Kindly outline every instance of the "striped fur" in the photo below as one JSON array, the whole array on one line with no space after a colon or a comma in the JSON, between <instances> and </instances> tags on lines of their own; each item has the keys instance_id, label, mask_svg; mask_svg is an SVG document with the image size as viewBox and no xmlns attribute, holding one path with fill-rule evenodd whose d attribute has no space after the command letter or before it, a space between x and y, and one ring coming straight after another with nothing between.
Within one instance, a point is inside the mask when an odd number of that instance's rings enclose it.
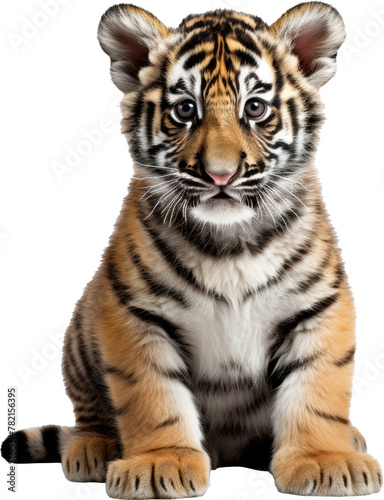
<instances>
[{"instance_id":1,"label":"striped fur","mask_svg":"<svg viewBox=\"0 0 384 500\"><path fill-rule=\"evenodd\" d=\"M278 490L287 493L348 496L378 492L382 484L379 464L367 454L364 439L348 420L355 345L353 302L333 231L324 206L313 159L324 111L317 90L335 74L337 51L346 36L341 18L333 8L318 1L295 6L270 27L258 17L225 10L187 17L177 29L169 29L148 12L131 5L118 5L105 12L98 33L101 46L110 57L112 81L124 92L122 130L128 141L136 170L102 263L77 305L64 342L63 371L67 393L73 403L76 420L75 428L42 428L17 432L3 443L2 455L9 460L11 448L16 448L18 462L61 460L65 475L72 481L106 481L108 495L114 498L177 498L203 495L209 484L209 469L233 464L272 471Z\"/></svg>"}]
</instances>

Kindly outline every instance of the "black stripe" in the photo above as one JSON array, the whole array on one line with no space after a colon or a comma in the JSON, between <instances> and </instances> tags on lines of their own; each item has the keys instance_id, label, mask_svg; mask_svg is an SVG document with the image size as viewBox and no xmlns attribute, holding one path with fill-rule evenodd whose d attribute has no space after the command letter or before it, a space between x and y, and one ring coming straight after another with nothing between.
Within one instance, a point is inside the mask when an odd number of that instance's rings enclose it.
<instances>
[{"instance_id":1,"label":"black stripe","mask_svg":"<svg viewBox=\"0 0 384 500\"><path fill-rule=\"evenodd\" d=\"M263 82L259 80L252 88L251 91L252 92L263 93L270 91L272 88L272 84Z\"/></svg>"},{"instance_id":2,"label":"black stripe","mask_svg":"<svg viewBox=\"0 0 384 500\"><path fill-rule=\"evenodd\" d=\"M238 90L238 86L237 81L234 83L233 79L231 76L228 81L228 84L230 88L232 91L234 97L237 98ZM236 79L237 80L237 76ZM236 86L235 84L236 83ZM229 96L229 93L228 94Z\"/></svg>"},{"instance_id":3,"label":"black stripe","mask_svg":"<svg viewBox=\"0 0 384 500\"><path fill-rule=\"evenodd\" d=\"M193 181L192 179L181 178L180 180L180 184L187 187L194 188L204 189L205 185L200 182ZM194 177L201 179L201 176L196 172L189 170L188 169L188 174Z\"/></svg>"},{"instance_id":4,"label":"black stripe","mask_svg":"<svg viewBox=\"0 0 384 500\"><path fill-rule=\"evenodd\" d=\"M198 20L186 27L186 23L191 19L193 19L194 15L191 15L186 18L183 21L179 28L180 29L187 33L195 30L198 29L206 27L207 23L206 20Z\"/></svg>"},{"instance_id":5,"label":"black stripe","mask_svg":"<svg viewBox=\"0 0 384 500\"><path fill-rule=\"evenodd\" d=\"M148 154L153 158L161 151L167 149L167 145L163 143L162 143L151 146L148 150ZM160 170L159 168L158 170ZM151 170L152 172L152 169Z\"/></svg>"},{"instance_id":6,"label":"black stripe","mask_svg":"<svg viewBox=\"0 0 384 500\"><path fill-rule=\"evenodd\" d=\"M202 33L198 33L193 35L188 39L187 39L179 49L175 57L176 60L180 59L183 55L199 46L201 43L202 37Z\"/></svg>"},{"instance_id":7,"label":"black stripe","mask_svg":"<svg viewBox=\"0 0 384 500\"><path fill-rule=\"evenodd\" d=\"M136 251L136 247L132 244L129 248L132 261L137 267L143 280L145 281L149 288L151 293L157 296L170 298L174 300L180 304L185 307L188 305L187 301L182 293L172 288L169 288L165 285L156 280L150 272L148 268L144 264Z\"/></svg>"},{"instance_id":8,"label":"black stripe","mask_svg":"<svg viewBox=\"0 0 384 500\"><path fill-rule=\"evenodd\" d=\"M318 272L311 275L304 281L298 284L296 289L295 290L296 293L303 293L308 291L311 287L317 283L323 278L324 274L322 272Z\"/></svg>"},{"instance_id":9,"label":"black stripe","mask_svg":"<svg viewBox=\"0 0 384 500\"><path fill-rule=\"evenodd\" d=\"M89 397L88 393L85 393L77 389L78 393L73 392L74 383L76 383L72 376L68 371L64 371L65 387L65 391L71 401L75 403L78 402L82 404L91 404L99 399L93 395Z\"/></svg>"},{"instance_id":10,"label":"black stripe","mask_svg":"<svg viewBox=\"0 0 384 500\"><path fill-rule=\"evenodd\" d=\"M59 452L59 428L56 426L45 426L41 428L42 437L44 446L47 451L47 455L44 459L44 462L53 463L61 463L61 458Z\"/></svg>"},{"instance_id":11,"label":"black stripe","mask_svg":"<svg viewBox=\"0 0 384 500\"><path fill-rule=\"evenodd\" d=\"M179 79L177 83L176 84L169 87L169 92L175 94L184 94L187 89L185 82L183 79Z\"/></svg>"},{"instance_id":12,"label":"black stripe","mask_svg":"<svg viewBox=\"0 0 384 500\"><path fill-rule=\"evenodd\" d=\"M246 244L247 248L253 256L261 254L269 244L272 241L278 236L283 236L290 228L293 224L301 215L303 211L303 207L300 203L297 206L293 205L294 212L291 210L287 210L285 213L281 214L281 218L285 221L285 224L279 223L273 226L266 230L256 237L256 241L253 243L247 242ZM246 196L246 200L250 203L254 202L254 197Z\"/></svg>"},{"instance_id":13,"label":"black stripe","mask_svg":"<svg viewBox=\"0 0 384 500\"><path fill-rule=\"evenodd\" d=\"M306 133L311 134L315 131L317 124L322 121L322 117L316 114L311 114L306 118L305 123L305 129Z\"/></svg>"},{"instance_id":14,"label":"black stripe","mask_svg":"<svg viewBox=\"0 0 384 500\"><path fill-rule=\"evenodd\" d=\"M154 498L160 498L160 494L157 488L155 478L155 466L153 463L152 467L151 476L151 484L154 494Z\"/></svg>"},{"instance_id":15,"label":"black stripe","mask_svg":"<svg viewBox=\"0 0 384 500\"><path fill-rule=\"evenodd\" d=\"M252 398L251 402L246 405L244 406L246 407L240 407L239 410L239 414L240 418L244 418L243 417L248 415L253 414L262 406L263 406L268 403L269 397L269 393L264 390L256 393Z\"/></svg>"},{"instance_id":16,"label":"black stripe","mask_svg":"<svg viewBox=\"0 0 384 500\"><path fill-rule=\"evenodd\" d=\"M145 227L157 249L162 255L174 272L181 278L194 288L202 293L207 294L207 295L220 301L224 301L223 297L215 292L214 290L207 290L204 285L198 282L192 271L183 265L170 248L160 237L147 223Z\"/></svg>"},{"instance_id":17,"label":"black stripe","mask_svg":"<svg viewBox=\"0 0 384 500\"><path fill-rule=\"evenodd\" d=\"M126 307L128 302L131 300L131 294L129 290L129 287L121 282L118 277L118 272L115 265L113 261L113 257L114 256L110 255L107 261L107 273L109 281L113 290L117 296L121 304Z\"/></svg>"},{"instance_id":18,"label":"black stripe","mask_svg":"<svg viewBox=\"0 0 384 500\"><path fill-rule=\"evenodd\" d=\"M316 107L316 103L312 98L312 97L307 91L303 90L293 75L289 74L287 74L287 79L292 86L299 90L301 99L302 99L305 105L305 110L307 111L311 111Z\"/></svg>"},{"instance_id":19,"label":"black stripe","mask_svg":"<svg viewBox=\"0 0 384 500\"><path fill-rule=\"evenodd\" d=\"M76 403L74 409L76 413L91 413L93 412L93 408L92 406L88 406L80 405Z\"/></svg>"},{"instance_id":20,"label":"black stripe","mask_svg":"<svg viewBox=\"0 0 384 500\"><path fill-rule=\"evenodd\" d=\"M319 301L314 304L309 308L301 311L297 313L290 319L284 321L280 323L276 328L277 335L285 337L290 332L294 329L302 322L312 318L322 313L335 302L338 298L338 293L336 293Z\"/></svg>"},{"instance_id":21,"label":"black stripe","mask_svg":"<svg viewBox=\"0 0 384 500\"><path fill-rule=\"evenodd\" d=\"M353 361L356 349L355 345L353 348L349 350L347 354L342 358L334 363L337 367L341 367L346 365Z\"/></svg>"},{"instance_id":22,"label":"black stripe","mask_svg":"<svg viewBox=\"0 0 384 500\"><path fill-rule=\"evenodd\" d=\"M279 67L278 63L275 58L273 61L273 66L275 73L275 89L276 93L280 92L281 91L284 84L284 78L282 73Z\"/></svg>"},{"instance_id":23,"label":"black stripe","mask_svg":"<svg viewBox=\"0 0 384 500\"><path fill-rule=\"evenodd\" d=\"M152 142L153 130L153 122L155 110L155 103L151 101L148 101L147 104L146 126L146 132L148 144L149 146Z\"/></svg>"},{"instance_id":24,"label":"black stripe","mask_svg":"<svg viewBox=\"0 0 384 500\"><path fill-rule=\"evenodd\" d=\"M6 438L2 444L1 449L1 455L7 462L11 463L30 463L34 462L33 458L29 451L26 434L24 431L18 431L11 434Z\"/></svg>"},{"instance_id":25,"label":"black stripe","mask_svg":"<svg viewBox=\"0 0 384 500\"><path fill-rule=\"evenodd\" d=\"M259 48L255 43L252 37L242 28L240 29L236 29L236 41L241 43L244 47L246 49L254 53L258 56L261 57L261 52ZM249 29L252 31L253 33L253 29Z\"/></svg>"},{"instance_id":26,"label":"black stripe","mask_svg":"<svg viewBox=\"0 0 384 500\"><path fill-rule=\"evenodd\" d=\"M108 366L105 371L109 373L115 374L122 378L131 384L135 384L138 382L138 378L136 377L134 373L126 373L122 370L114 366Z\"/></svg>"},{"instance_id":27,"label":"black stripe","mask_svg":"<svg viewBox=\"0 0 384 500\"><path fill-rule=\"evenodd\" d=\"M255 294L261 292L282 281L286 275L288 271L292 270L295 265L301 262L304 256L308 254L311 248L312 244L312 239L309 239L303 246L294 252L294 254L286 259L273 277L269 278L266 283L254 289L248 291L244 294L242 299L243 303L249 298Z\"/></svg>"},{"instance_id":28,"label":"black stripe","mask_svg":"<svg viewBox=\"0 0 384 500\"><path fill-rule=\"evenodd\" d=\"M92 415L77 415L76 418L76 424L94 424L102 423L100 416ZM81 425L80 425L80 427L84 427Z\"/></svg>"},{"instance_id":29,"label":"black stripe","mask_svg":"<svg viewBox=\"0 0 384 500\"><path fill-rule=\"evenodd\" d=\"M172 340L173 340L180 350L183 355L188 358L190 357L189 346L179 334L178 331L178 327L169 321L164 318L153 313L147 310L138 307L132 306L127 307L136 317L145 322L153 324L160 327L168 336Z\"/></svg>"},{"instance_id":30,"label":"black stripe","mask_svg":"<svg viewBox=\"0 0 384 500\"><path fill-rule=\"evenodd\" d=\"M76 401L80 401L88 403L97 401L99 397L99 394L93 390L93 384L92 379L85 375L81 374L76 370L76 366L66 359L63 359L63 372L65 381L69 387L73 395L73 389L77 392L79 397L75 397Z\"/></svg>"},{"instance_id":31,"label":"black stripe","mask_svg":"<svg viewBox=\"0 0 384 500\"><path fill-rule=\"evenodd\" d=\"M289 333L293 330L302 322L312 318L322 313L338 299L338 294L336 293L317 302L309 308L296 313L293 317L279 323L275 330L275 341L270 350L270 361L267 370L269 377L271 377L279 360L278 352L289 335Z\"/></svg>"},{"instance_id":32,"label":"black stripe","mask_svg":"<svg viewBox=\"0 0 384 500\"><path fill-rule=\"evenodd\" d=\"M284 141L280 140L276 141L278 142L269 145L270 147L271 148L275 150L276 149L283 149L283 150L292 152L294 148L293 144L289 144Z\"/></svg>"},{"instance_id":33,"label":"black stripe","mask_svg":"<svg viewBox=\"0 0 384 500\"><path fill-rule=\"evenodd\" d=\"M173 417L175 418L170 418L157 425L155 428L155 430L162 428L171 426L179 422L181 418L177 417Z\"/></svg>"},{"instance_id":34,"label":"black stripe","mask_svg":"<svg viewBox=\"0 0 384 500\"><path fill-rule=\"evenodd\" d=\"M108 414L114 411L111 399L110 400L109 390L104 381L100 368L90 362L90 358L86 346L84 339L84 333L82 329L77 330L78 349L89 383L92 393L97 394L99 400L102 400L104 412Z\"/></svg>"},{"instance_id":35,"label":"black stripe","mask_svg":"<svg viewBox=\"0 0 384 500\"><path fill-rule=\"evenodd\" d=\"M247 187L255 187L264 182L263 179L257 178L252 178L248 180L240 183L239 186L240 188ZM249 177L245 175L241 177L244 178ZM255 174L255 172L251 172L251 176L253 174Z\"/></svg>"},{"instance_id":36,"label":"black stripe","mask_svg":"<svg viewBox=\"0 0 384 500\"><path fill-rule=\"evenodd\" d=\"M294 372L301 369L306 368L312 364L318 357L316 354L307 358L294 361L284 366L280 367L276 369L276 360L271 361L268 366L268 372L269 380L271 384L273 390L275 390L284 382L286 378Z\"/></svg>"},{"instance_id":37,"label":"black stripe","mask_svg":"<svg viewBox=\"0 0 384 500\"><path fill-rule=\"evenodd\" d=\"M218 79L218 74L217 74L207 80L203 77L202 76L201 83L201 92L204 97L206 97L207 96L209 91L216 83Z\"/></svg>"},{"instance_id":38,"label":"black stripe","mask_svg":"<svg viewBox=\"0 0 384 500\"><path fill-rule=\"evenodd\" d=\"M293 269L296 264L300 263L307 254L308 254L312 247L312 241L308 240L307 242L294 252L294 254L286 259L278 270L276 276L268 280L266 284L259 287L257 292L264 290L272 285L282 281L287 272Z\"/></svg>"},{"instance_id":39,"label":"black stripe","mask_svg":"<svg viewBox=\"0 0 384 500\"><path fill-rule=\"evenodd\" d=\"M87 431L85 432L91 431L100 434L105 435L103 436L115 439L118 439L119 437L117 429L113 426L106 424L97 424L95 425L89 425L88 424L86 428L81 428L82 431Z\"/></svg>"},{"instance_id":40,"label":"black stripe","mask_svg":"<svg viewBox=\"0 0 384 500\"><path fill-rule=\"evenodd\" d=\"M290 99L286 102L291 119L293 135L294 137L298 134L299 126L297 108L295 101L293 98Z\"/></svg>"},{"instance_id":41,"label":"black stripe","mask_svg":"<svg viewBox=\"0 0 384 500\"><path fill-rule=\"evenodd\" d=\"M191 219L185 220L181 214L177 212L175 219L175 224L174 228L191 244L196 247L201 253L218 259L228 257L233 257L241 255L245 250L245 244L240 238L229 238L223 235L219 239L216 234L199 222ZM223 302L227 302L225 298L214 292L217 299Z\"/></svg>"},{"instance_id":42,"label":"black stripe","mask_svg":"<svg viewBox=\"0 0 384 500\"><path fill-rule=\"evenodd\" d=\"M296 286L296 289L292 290L296 293L303 293L308 291L311 287L317 283L324 277L324 273L322 272L328 265L333 252L333 248L331 246L326 253L316 272L310 275ZM324 242L328 242L325 239Z\"/></svg>"},{"instance_id":43,"label":"black stripe","mask_svg":"<svg viewBox=\"0 0 384 500\"><path fill-rule=\"evenodd\" d=\"M266 126L268 124L276 118L276 114L274 112L270 112L272 113L265 119L261 121L257 122L257 126L262 127ZM269 127L268 130L269 132L271 129L271 127ZM275 130L272 132L275 133Z\"/></svg>"},{"instance_id":44,"label":"black stripe","mask_svg":"<svg viewBox=\"0 0 384 500\"><path fill-rule=\"evenodd\" d=\"M258 64L255 58L249 53L239 49L234 51L233 50L233 55L235 55L239 60L241 65L248 65L252 67L258 67Z\"/></svg>"},{"instance_id":45,"label":"black stripe","mask_svg":"<svg viewBox=\"0 0 384 500\"><path fill-rule=\"evenodd\" d=\"M191 390L195 387L194 386L191 380L191 375L189 372L173 370L164 370L160 369L155 365L153 365L153 369L160 375L164 377L169 379L178 381L184 385L189 389Z\"/></svg>"},{"instance_id":46,"label":"black stripe","mask_svg":"<svg viewBox=\"0 0 384 500\"><path fill-rule=\"evenodd\" d=\"M345 425L349 425L350 421L349 420L336 415L329 414L316 409L311 409L311 412L315 414L317 416L321 418L337 422Z\"/></svg>"},{"instance_id":47,"label":"black stripe","mask_svg":"<svg viewBox=\"0 0 384 500\"><path fill-rule=\"evenodd\" d=\"M205 51L201 51L188 57L184 64L184 70L188 70L199 64L207 57L207 53Z\"/></svg>"},{"instance_id":48,"label":"black stripe","mask_svg":"<svg viewBox=\"0 0 384 500\"><path fill-rule=\"evenodd\" d=\"M163 476L161 476L160 479L160 483L164 491L167 491L167 488L166 488Z\"/></svg>"},{"instance_id":49,"label":"black stripe","mask_svg":"<svg viewBox=\"0 0 384 500\"><path fill-rule=\"evenodd\" d=\"M205 71L209 73L213 73L213 72L216 68L217 64L217 60L215 56L212 56L211 60L210 58L210 61L204 69Z\"/></svg>"},{"instance_id":50,"label":"black stripe","mask_svg":"<svg viewBox=\"0 0 384 500\"><path fill-rule=\"evenodd\" d=\"M88 354L87 347L84 338L83 334L83 330L81 327L76 329L77 341L77 351L80 356L81 363L85 373L87 376L91 376L99 379L97 375L98 371L97 367L91 364ZM99 380L96 381L99 383Z\"/></svg>"},{"instance_id":51,"label":"black stripe","mask_svg":"<svg viewBox=\"0 0 384 500\"><path fill-rule=\"evenodd\" d=\"M339 287L345 278L345 274L344 267L342 263L339 263L336 269L335 274L336 274L336 278L331 287L336 289L339 288Z\"/></svg>"}]
</instances>

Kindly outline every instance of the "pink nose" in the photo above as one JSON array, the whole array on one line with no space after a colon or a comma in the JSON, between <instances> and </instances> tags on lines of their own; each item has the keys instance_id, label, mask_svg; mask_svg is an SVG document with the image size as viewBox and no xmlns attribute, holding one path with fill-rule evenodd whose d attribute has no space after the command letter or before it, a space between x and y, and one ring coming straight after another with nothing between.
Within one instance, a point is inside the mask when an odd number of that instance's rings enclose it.
<instances>
[{"instance_id":1,"label":"pink nose","mask_svg":"<svg viewBox=\"0 0 384 500\"><path fill-rule=\"evenodd\" d=\"M221 175L213 174L207 171L207 174L213 179L215 184L220 186L225 185L228 183L228 182L234 175L237 171L236 169L235 171L229 174Z\"/></svg>"}]
</instances>

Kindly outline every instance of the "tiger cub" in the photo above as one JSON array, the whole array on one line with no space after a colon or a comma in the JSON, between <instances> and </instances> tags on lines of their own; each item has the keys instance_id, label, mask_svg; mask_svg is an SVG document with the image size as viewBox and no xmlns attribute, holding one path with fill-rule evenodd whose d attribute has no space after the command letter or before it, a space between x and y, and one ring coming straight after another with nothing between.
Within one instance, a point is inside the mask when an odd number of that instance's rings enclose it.
<instances>
[{"instance_id":1,"label":"tiger cub","mask_svg":"<svg viewBox=\"0 0 384 500\"><path fill-rule=\"evenodd\" d=\"M224 9L187 17L177 29L168 29L153 14L132 5L116 5L103 14L97 34L102 48L110 56L112 80L122 92L122 130L130 145L135 174L100 267L78 303L65 337L63 371L67 393L73 403L76 422L74 428L51 426L16 432L3 442L2 456L19 463L61 461L65 476L72 481L105 481L108 495L113 498L177 498L203 495L208 488L210 468L236 465L271 471L279 491L301 495L361 495L379 492L382 480L380 466L366 451L365 439L348 421L355 345L353 302L334 235L322 199L313 159L323 114L318 91L336 72L336 53L345 38L344 23L335 9L321 2L309 2L290 9L271 26L254 16Z\"/></svg>"}]
</instances>

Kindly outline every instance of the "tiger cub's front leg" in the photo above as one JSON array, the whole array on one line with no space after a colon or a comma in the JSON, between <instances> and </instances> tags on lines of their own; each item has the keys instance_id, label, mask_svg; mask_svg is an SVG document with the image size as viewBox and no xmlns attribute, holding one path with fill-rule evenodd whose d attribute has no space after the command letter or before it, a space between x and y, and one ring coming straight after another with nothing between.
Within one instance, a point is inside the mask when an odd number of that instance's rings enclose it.
<instances>
[{"instance_id":1,"label":"tiger cub's front leg","mask_svg":"<svg viewBox=\"0 0 384 500\"><path fill-rule=\"evenodd\" d=\"M172 339L174 326L144 309L119 307L114 296L108 296L103 306L100 321L100 337L104 360L107 364L107 381L116 411L116 417L122 448L122 458L111 462L108 467L106 480L107 494L113 498L177 498L199 496L204 494L209 484L210 460L202 445L202 437L197 410L191 393L184 383L185 365L175 343Z\"/></svg>"},{"instance_id":2,"label":"tiger cub's front leg","mask_svg":"<svg viewBox=\"0 0 384 500\"><path fill-rule=\"evenodd\" d=\"M273 367L272 380L275 380L275 394L273 416L275 447L271 468L278 489L282 492L301 495L340 496L363 495L378 492L382 482L380 466L375 459L365 453L365 442L358 430L349 424L349 410L354 348L354 326L353 307L347 289L341 289L340 293L317 303L315 307L301 313L293 320L280 325L282 330L296 326L289 336L297 352L302 352L303 358L289 359L288 363L282 359ZM299 324L295 324L299 318L306 318ZM284 348L284 342L280 342L278 349Z\"/></svg>"}]
</instances>

